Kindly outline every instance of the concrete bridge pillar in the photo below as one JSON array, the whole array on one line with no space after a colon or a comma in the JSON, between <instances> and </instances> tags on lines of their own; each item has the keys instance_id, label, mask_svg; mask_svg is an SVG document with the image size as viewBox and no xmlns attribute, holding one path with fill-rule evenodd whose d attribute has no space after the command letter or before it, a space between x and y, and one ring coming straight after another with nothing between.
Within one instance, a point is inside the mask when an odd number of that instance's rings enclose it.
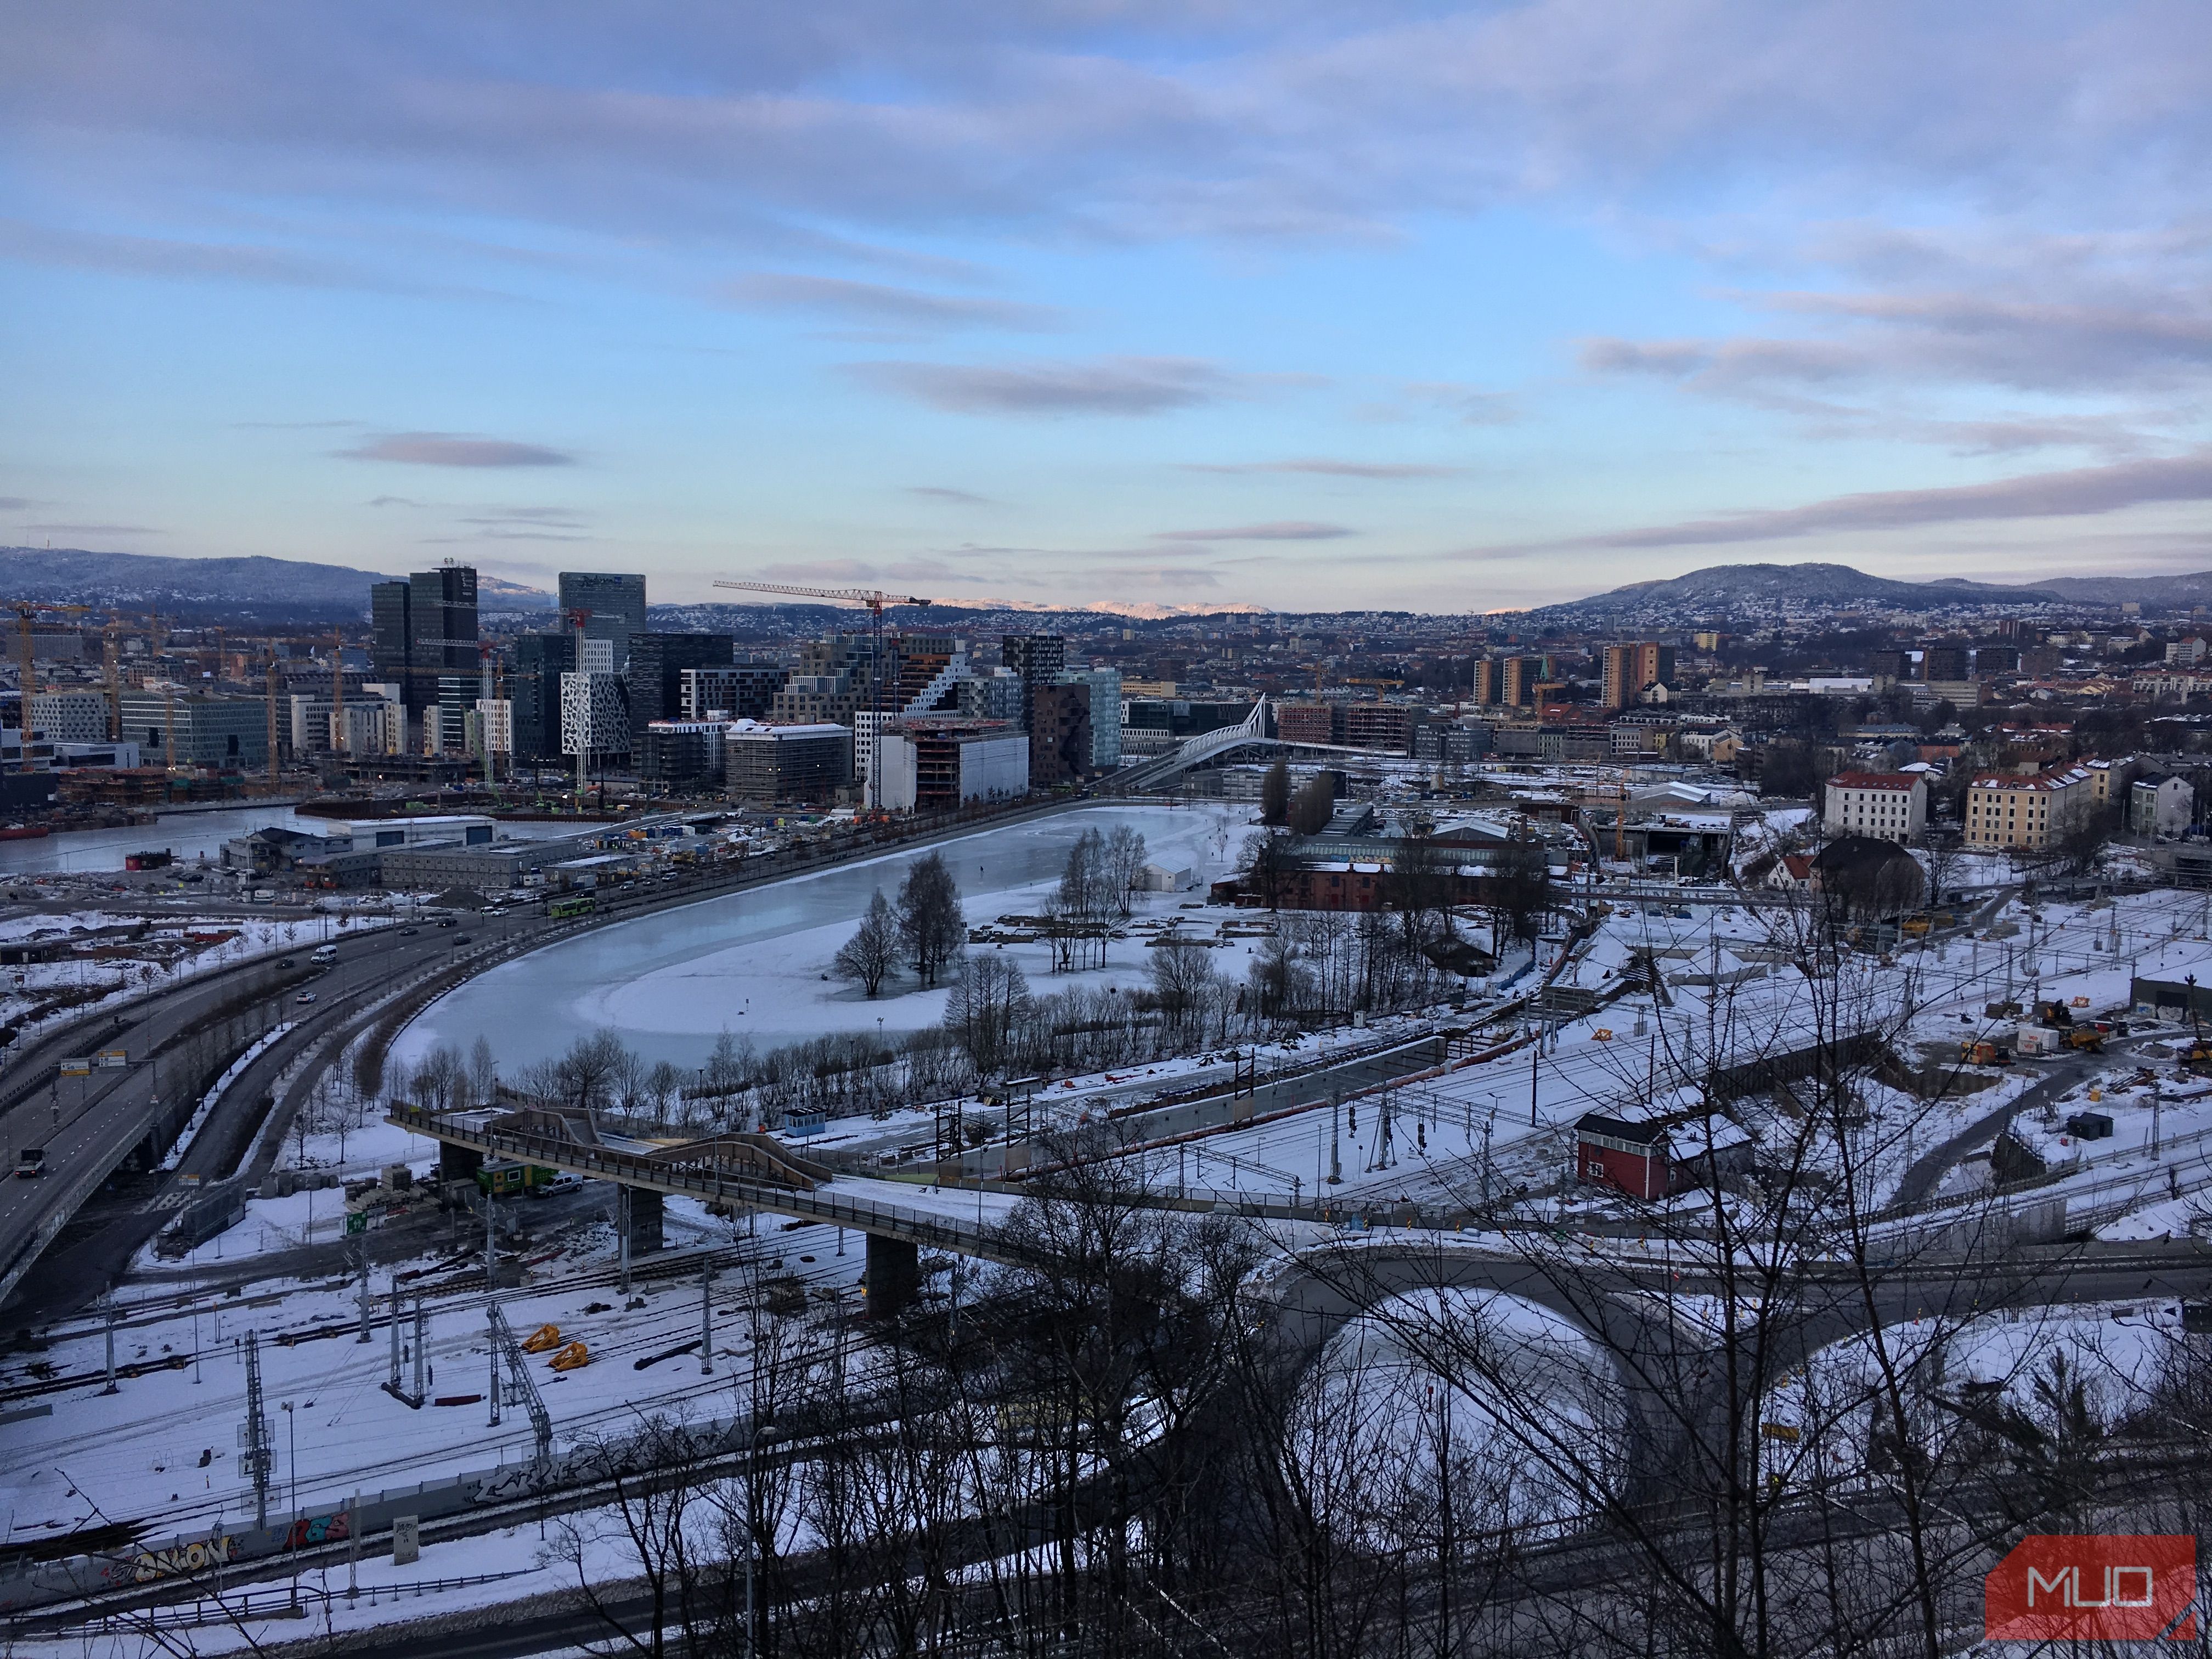
<instances>
[{"instance_id":1,"label":"concrete bridge pillar","mask_svg":"<svg viewBox=\"0 0 2212 1659\"><path fill-rule=\"evenodd\" d=\"M628 1201L618 1207L618 1224L627 1234L631 1257L664 1249L665 1195L657 1190L624 1186L620 1190Z\"/></svg>"},{"instance_id":2,"label":"concrete bridge pillar","mask_svg":"<svg viewBox=\"0 0 2212 1659\"><path fill-rule=\"evenodd\" d=\"M440 1145L438 1179L441 1184L449 1182L474 1182L483 1161L483 1154L478 1149L441 1141Z\"/></svg>"},{"instance_id":3,"label":"concrete bridge pillar","mask_svg":"<svg viewBox=\"0 0 2212 1659\"><path fill-rule=\"evenodd\" d=\"M865 1285L870 1316L886 1316L896 1314L914 1301L920 1289L919 1249L915 1243L868 1232L866 1236Z\"/></svg>"}]
</instances>

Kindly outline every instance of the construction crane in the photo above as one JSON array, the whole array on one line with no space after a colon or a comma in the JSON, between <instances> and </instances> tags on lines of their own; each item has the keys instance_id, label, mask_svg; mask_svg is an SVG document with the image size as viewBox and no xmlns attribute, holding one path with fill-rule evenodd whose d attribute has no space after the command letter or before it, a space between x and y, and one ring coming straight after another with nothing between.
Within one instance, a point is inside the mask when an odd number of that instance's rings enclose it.
<instances>
[{"instance_id":1,"label":"construction crane","mask_svg":"<svg viewBox=\"0 0 2212 1659\"><path fill-rule=\"evenodd\" d=\"M880 810L881 695L883 681L883 614L885 607L905 605L926 609L933 601L915 596L900 597L876 590L821 587L749 580L722 580L714 583L717 588L763 592L862 605L872 612L870 774L867 806Z\"/></svg>"},{"instance_id":2,"label":"construction crane","mask_svg":"<svg viewBox=\"0 0 2212 1659\"><path fill-rule=\"evenodd\" d=\"M11 603L18 619L19 686L21 702L19 722L27 744L31 724L32 700L36 691L33 622L40 612L88 612L91 606L19 601Z\"/></svg>"}]
</instances>

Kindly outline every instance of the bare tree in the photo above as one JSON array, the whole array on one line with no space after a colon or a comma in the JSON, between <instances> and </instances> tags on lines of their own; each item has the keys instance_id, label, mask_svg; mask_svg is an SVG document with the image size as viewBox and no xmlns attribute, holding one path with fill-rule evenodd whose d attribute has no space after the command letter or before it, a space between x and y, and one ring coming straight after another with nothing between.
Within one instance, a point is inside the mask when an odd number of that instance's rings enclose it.
<instances>
[{"instance_id":1,"label":"bare tree","mask_svg":"<svg viewBox=\"0 0 2212 1659\"><path fill-rule=\"evenodd\" d=\"M472 1103L482 1104L494 1102L497 1097L498 1078L496 1060L486 1037L479 1034L471 1047L468 1071L468 1084Z\"/></svg>"},{"instance_id":2,"label":"bare tree","mask_svg":"<svg viewBox=\"0 0 2212 1659\"><path fill-rule=\"evenodd\" d=\"M1154 998L1172 1027L1182 1027L1220 982L1210 947L1194 940L1171 939L1152 948L1150 970Z\"/></svg>"},{"instance_id":3,"label":"bare tree","mask_svg":"<svg viewBox=\"0 0 2212 1659\"><path fill-rule=\"evenodd\" d=\"M840 976L860 983L866 997L874 999L897 961L901 936L898 919L879 888L872 893L870 903L854 935L837 951L832 966Z\"/></svg>"},{"instance_id":4,"label":"bare tree","mask_svg":"<svg viewBox=\"0 0 2212 1659\"><path fill-rule=\"evenodd\" d=\"M1000 951L975 951L964 957L948 1000L944 1025L964 1047L978 1073L993 1072L1006 1061L1016 1033L1031 1003L1026 981L1018 963Z\"/></svg>"},{"instance_id":5,"label":"bare tree","mask_svg":"<svg viewBox=\"0 0 2212 1659\"><path fill-rule=\"evenodd\" d=\"M634 1059L613 1031L602 1030L578 1038L556 1063L556 1075L560 1096L569 1106L589 1111L606 1105L609 1090L623 1071L625 1062Z\"/></svg>"},{"instance_id":6,"label":"bare tree","mask_svg":"<svg viewBox=\"0 0 2212 1659\"><path fill-rule=\"evenodd\" d=\"M957 888L940 854L933 851L915 861L902 881L896 903L901 934L916 972L925 986L933 986L946 966L960 951L965 940L965 925Z\"/></svg>"},{"instance_id":7,"label":"bare tree","mask_svg":"<svg viewBox=\"0 0 2212 1659\"><path fill-rule=\"evenodd\" d=\"M1132 826L1117 825L1106 838L1106 860L1111 872L1115 901L1120 913L1126 917L1131 913L1133 896L1138 889L1149 854L1144 836Z\"/></svg>"}]
</instances>

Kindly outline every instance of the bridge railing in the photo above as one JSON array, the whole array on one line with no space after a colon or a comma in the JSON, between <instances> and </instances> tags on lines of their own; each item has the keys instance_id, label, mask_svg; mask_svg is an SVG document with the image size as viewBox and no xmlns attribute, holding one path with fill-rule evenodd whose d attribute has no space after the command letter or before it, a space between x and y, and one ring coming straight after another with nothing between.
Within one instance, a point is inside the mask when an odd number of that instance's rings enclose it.
<instances>
[{"instance_id":1,"label":"bridge railing","mask_svg":"<svg viewBox=\"0 0 2212 1659\"><path fill-rule=\"evenodd\" d=\"M548 1135L470 1127L422 1109L401 1103L389 1109L387 1121L434 1139L585 1176L826 1221L862 1231L975 1254L994 1254L977 1246L989 1243L996 1230L931 1212L823 1191L804 1192L732 1172L718 1164L699 1160L678 1164L651 1156L587 1146Z\"/></svg>"}]
</instances>

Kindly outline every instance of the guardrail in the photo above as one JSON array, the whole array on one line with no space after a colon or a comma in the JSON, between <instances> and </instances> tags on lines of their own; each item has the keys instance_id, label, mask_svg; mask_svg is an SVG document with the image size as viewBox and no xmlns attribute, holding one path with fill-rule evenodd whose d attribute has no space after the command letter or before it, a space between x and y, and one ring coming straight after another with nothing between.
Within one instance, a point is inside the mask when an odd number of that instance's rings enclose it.
<instances>
[{"instance_id":1,"label":"guardrail","mask_svg":"<svg viewBox=\"0 0 2212 1659\"><path fill-rule=\"evenodd\" d=\"M1010 1264L1026 1262L1030 1255L994 1225L835 1194L805 1193L726 1174L696 1172L644 1155L592 1148L546 1136L469 1127L421 1109L401 1104L387 1111L388 1122L431 1138L582 1176L837 1224ZM1288 1195L1209 1193L1198 1196L1146 1195L1145 1207L1351 1227L1387 1226L1460 1231L1476 1220L1469 1211L1392 1201L1315 1203ZM1006 1182L948 1176L939 1184L949 1190L1016 1192Z\"/></svg>"},{"instance_id":2,"label":"guardrail","mask_svg":"<svg viewBox=\"0 0 2212 1659\"><path fill-rule=\"evenodd\" d=\"M828 1220L854 1229L1012 1262L1019 1254L988 1226L979 1227L933 1213L838 1195L806 1193L731 1174L714 1164L705 1172L644 1155L589 1147L550 1136L472 1128L418 1108L397 1103L387 1111L386 1121L430 1138L589 1177L812 1219Z\"/></svg>"}]
</instances>

